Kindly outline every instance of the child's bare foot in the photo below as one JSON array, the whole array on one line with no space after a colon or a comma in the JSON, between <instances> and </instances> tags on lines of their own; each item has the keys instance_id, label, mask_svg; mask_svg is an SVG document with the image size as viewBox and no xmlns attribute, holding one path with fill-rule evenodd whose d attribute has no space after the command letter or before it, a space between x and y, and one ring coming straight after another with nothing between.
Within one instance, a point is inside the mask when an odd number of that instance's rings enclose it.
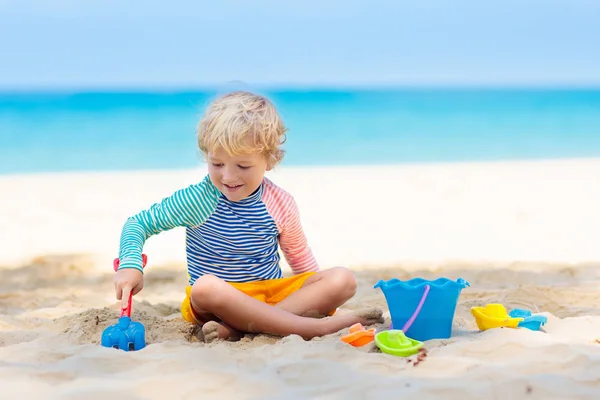
<instances>
[{"instance_id":1,"label":"child's bare foot","mask_svg":"<svg viewBox=\"0 0 600 400\"><path fill-rule=\"evenodd\" d=\"M322 335L326 335L338 332L342 329L347 328L357 323L360 323L365 326L371 325L384 322L383 313L381 309L373 308L366 308L339 315L335 315L322 320L324 325ZM305 339L309 339L312 337L308 337Z\"/></svg>"},{"instance_id":2,"label":"child's bare foot","mask_svg":"<svg viewBox=\"0 0 600 400\"><path fill-rule=\"evenodd\" d=\"M241 333L234 329L227 326L228 325L221 324L215 321L209 321L204 323L202 327L202 331L204 338L205 343L210 343L218 339L233 341L238 341L241 337Z\"/></svg>"}]
</instances>

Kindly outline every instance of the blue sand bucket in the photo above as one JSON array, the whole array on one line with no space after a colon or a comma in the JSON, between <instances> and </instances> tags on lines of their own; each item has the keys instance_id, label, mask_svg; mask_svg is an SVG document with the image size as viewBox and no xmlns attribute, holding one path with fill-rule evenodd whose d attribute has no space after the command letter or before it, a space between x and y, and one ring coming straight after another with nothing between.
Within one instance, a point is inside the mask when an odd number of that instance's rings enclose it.
<instances>
[{"instance_id":1,"label":"blue sand bucket","mask_svg":"<svg viewBox=\"0 0 600 400\"><path fill-rule=\"evenodd\" d=\"M455 281L445 278L441 278L431 281L420 278L416 278L406 281L394 278L387 281L381 280L375 284L374 288L380 288L385 296L392 319L392 325L397 328L406 327L405 335L409 337L421 341L447 338L451 337L453 321L457 303L462 289L471 285L461 277ZM416 310L420 310L417 314Z\"/></svg>"}]
</instances>

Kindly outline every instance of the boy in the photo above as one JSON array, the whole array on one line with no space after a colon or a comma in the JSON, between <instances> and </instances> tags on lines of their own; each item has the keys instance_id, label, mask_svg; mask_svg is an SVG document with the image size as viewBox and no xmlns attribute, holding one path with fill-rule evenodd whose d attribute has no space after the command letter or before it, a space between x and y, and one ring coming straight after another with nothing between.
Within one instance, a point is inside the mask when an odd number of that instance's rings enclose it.
<instances>
[{"instance_id":1,"label":"boy","mask_svg":"<svg viewBox=\"0 0 600 400\"><path fill-rule=\"evenodd\" d=\"M382 321L380 310L367 310L361 313L334 315L336 309L356 293L356 281L351 272L343 267L320 271L306 240L293 197L263 176L283 158L281 146L285 140L285 128L273 104L267 98L246 92L234 92L216 99L207 109L197 128L198 144L208 163L208 175L199 183L178 191L127 220L122 230L119 254L120 266L114 277L117 299L126 302L131 292L138 293L143 287L142 251L145 241L152 235L178 227L186 227L186 246L189 282L181 309L183 317L190 322L200 324L206 341L217 339L238 339L241 332L267 333L281 336L296 334L306 339L333 333L357 323L368 325ZM283 279L279 263L279 245L295 275ZM315 318L326 315L330 318Z\"/></svg>"}]
</instances>

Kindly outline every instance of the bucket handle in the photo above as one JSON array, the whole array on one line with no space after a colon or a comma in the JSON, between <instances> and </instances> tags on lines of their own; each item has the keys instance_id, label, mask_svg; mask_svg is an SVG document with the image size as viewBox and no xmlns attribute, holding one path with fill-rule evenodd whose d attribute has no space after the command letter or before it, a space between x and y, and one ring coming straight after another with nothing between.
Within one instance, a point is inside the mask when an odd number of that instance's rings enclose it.
<instances>
[{"instance_id":1,"label":"bucket handle","mask_svg":"<svg viewBox=\"0 0 600 400\"><path fill-rule=\"evenodd\" d=\"M428 294L430 290L430 286L429 285L425 285L425 289L422 297L418 305L413 314L410 318L404 325L402 329L402 331L406 333L406 332L411 326L417 317L421 310L423 306Z\"/></svg>"}]
</instances>

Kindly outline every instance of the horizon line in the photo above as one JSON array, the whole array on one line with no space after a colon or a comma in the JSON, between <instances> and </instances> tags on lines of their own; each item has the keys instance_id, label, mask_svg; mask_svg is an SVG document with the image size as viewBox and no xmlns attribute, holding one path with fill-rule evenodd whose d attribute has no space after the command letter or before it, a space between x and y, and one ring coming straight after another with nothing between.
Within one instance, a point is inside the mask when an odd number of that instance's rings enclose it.
<instances>
[{"instance_id":1,"label":"horizon line","mask_svg":"<svg viewBox=\"0 0 600 400\"><path fill-rule=\"evenodd\" d=\"M72 86L70 85L17 87L0 87L0 94L43 93L57 94L62 93L185 93L214 92L240 90L250 90L278 92L293 91L342 91L346 90L359 91L434 90L558 90L600 90L600 82L578 83L519 83L495 84L491 83L485 84L461 83L447 84L439 83L401 84L255 84L242 83L236 87L230 87L233 83L197 85L81 85Z\"/></svg>"}]
</instances>

